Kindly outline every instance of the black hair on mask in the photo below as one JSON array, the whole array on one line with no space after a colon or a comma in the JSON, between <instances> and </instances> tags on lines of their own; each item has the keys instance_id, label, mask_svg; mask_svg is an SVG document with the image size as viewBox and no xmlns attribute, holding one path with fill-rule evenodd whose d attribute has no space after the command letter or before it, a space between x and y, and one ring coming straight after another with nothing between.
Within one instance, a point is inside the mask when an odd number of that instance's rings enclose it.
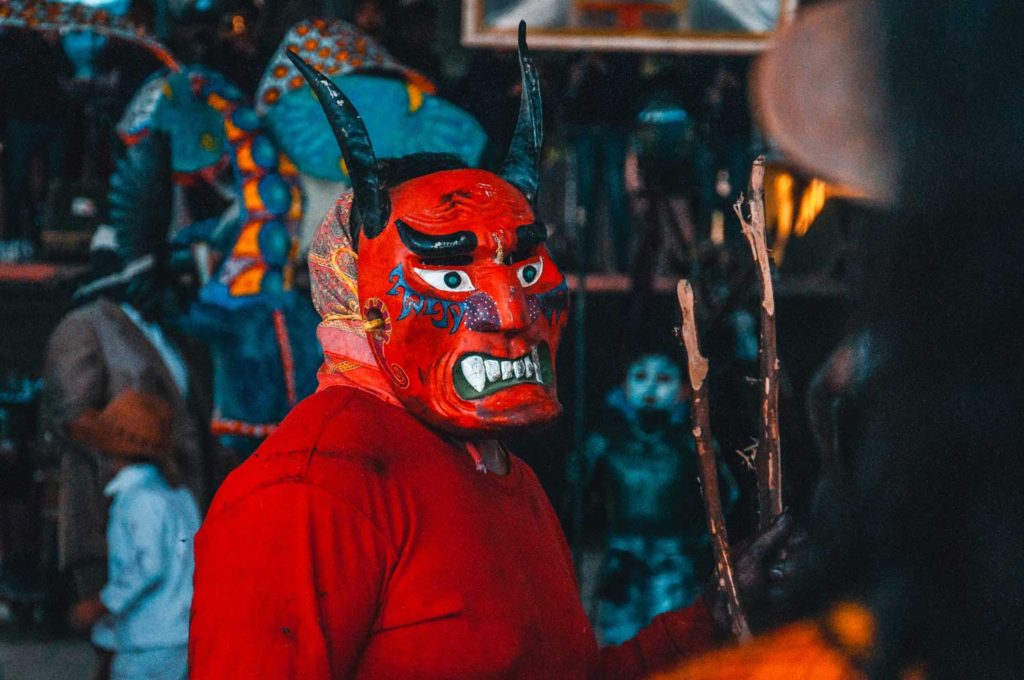
<instances>
[{"instance_id":1,"label":"black hair on mask","mask_svg":"<svg viewBox=\"0 0 1024 680\"><path fill-rule=\"evenodd\" d=\"M469 167L463 160L453 154L443 153L423 152L395 158L383 158L378 161L377 167L383 189L391 189L408 180L434 173L448 170L465 169Z\"/></svg>"}]
</instances>

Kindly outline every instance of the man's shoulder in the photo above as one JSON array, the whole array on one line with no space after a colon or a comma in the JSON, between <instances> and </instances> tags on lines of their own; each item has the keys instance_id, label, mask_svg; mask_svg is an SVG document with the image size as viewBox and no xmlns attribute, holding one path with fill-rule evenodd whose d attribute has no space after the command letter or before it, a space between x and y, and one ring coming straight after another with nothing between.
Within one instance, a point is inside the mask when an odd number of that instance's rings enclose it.
<instances>
[{"instance_id":1,"label":"man's shoulder","mask_svg":"<svg viewBox=\"0 0 1024 680\"><path fill-rule=\"evenodd\" d=\"M150 521L158 522L160 517L173 512L174 501L171 488L161 480L154 480L136 484L129 488L116 493L110 507L111 517L117 516L132 521L136 518L146 518Z\"/></svg>"},{"instance_id":2,"label":"man's shoulder","mask_svg":"<svg viewBox=\"0 0 1024 680\"><path fill-rule=\"evenodd\" d=\"M352 484L362 484L364 474L388 466L397 448L389 445L397 427L406 430L425 429L403 409L388 404L363 391L345 387L334 387L316 393L299 403L274 432L244 463L231 473L218 491L210 515L214 514L268 487L285 484L313 487L344 498Z\"/></svg>"},{"instance_id":3,"label":"man's shoulder","mask_svg":"<svg viewBox=\"0 0 1024 680\"><path fill-rule=\"evenodd\" d=\"M339 386L316 392L302 401L292 409L276 430L253 455L251 459L269 461L275 458L341 447L370 452L377 447L373 444L386 437L388 428L399 422L406 427L422 426L403 409L388 403L363 390Z\"/></svg>"},{"instance_id":4,"label":"man's shoulder","mask_svg":"<svg viewBox=\"0 0 1024 680\"><path fill-rule=\"evenodd\" d=\"M116 304L104 298L101 298L71 310L60 320L51 335L50 343L77 343L88 342L90 338L97 337L97 329L104 327L112 322L128 322L127 318Z\"/></svg>"},{"instance_id":5,"label":"man's shoulder","mask_svg":"<svg viewBox=\"0 0 1024 680\"><path fill-rule=\"evenodd\" d=\"M111 316L122 316L123 313L117 304L105 298L99 298L88 303L75 308L68 312L61 322L78 323L95 323L104 318Z\"/></svg>"},{"instance_id":6,"label":"man's shoulder","mask_svg":"<svg viewBox=\"0 0 1024 680\"><path fill-rule=\"evenodd\" d=\"M52 337L66 336L70 339L84 330L96 325L104 315L104 311L99 301L94 301L71 310L61 318L54 330Z\"/></svg>"}]
</instances>

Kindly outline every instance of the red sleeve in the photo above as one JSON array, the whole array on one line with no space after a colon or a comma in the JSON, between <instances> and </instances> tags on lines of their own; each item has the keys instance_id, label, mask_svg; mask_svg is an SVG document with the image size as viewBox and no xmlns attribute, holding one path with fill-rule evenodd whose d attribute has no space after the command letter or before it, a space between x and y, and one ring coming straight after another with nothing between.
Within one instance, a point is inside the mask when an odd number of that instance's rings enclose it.
<instances>
[{"instance_id":1,"label":"red sleeve","mask_svg":"<svg viewBox=\"0 0 1024 680\"><path fill-rule=\"evenodd\" d=\"M278 482L258 489L209 518L196 538L196 567L190 638L190 679L195 680L220 680L262 678L315 680L350 676L375 620L380 593L394 553L386 536L360 511L340 497L303 480Z\"/></svg>"},{"instance_id":2,"label":"red sleeve","mask_svg":"<svg viewBox=\"0 0 1024 680\"><path fill-rule=\"evenodd\" d=\"M653 673L673 667L683 660L710 650L715 644L715 625L703 597L699 598L696 603L687 608L666 613L657 617L632 639L620 645L604 647L600 650L601 678L605 680L621 680L643 678Z\"/></svg>"}]
</instances>

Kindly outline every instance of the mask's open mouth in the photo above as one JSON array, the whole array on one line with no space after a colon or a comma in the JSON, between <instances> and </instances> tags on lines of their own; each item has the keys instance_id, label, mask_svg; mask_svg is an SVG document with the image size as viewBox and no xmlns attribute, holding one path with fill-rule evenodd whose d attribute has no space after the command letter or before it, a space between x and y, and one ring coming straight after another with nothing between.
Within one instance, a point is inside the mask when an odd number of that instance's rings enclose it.
<instances>
[{"instance_id":1,"label":"mask's open mouth","mask_svg":"<svg viewBox=\"0 0 1024 680\"><path fill-rule=\"evenodd\" d=\"M478 353L468 353L461 356L455 363L453 370L453 381L457 393L461 398L469 400L484 397L503 389L523 384L551 385L553 381L550 348L546 343L542 343L521 356L513 359Z\"/></svg>"}]
</instances>

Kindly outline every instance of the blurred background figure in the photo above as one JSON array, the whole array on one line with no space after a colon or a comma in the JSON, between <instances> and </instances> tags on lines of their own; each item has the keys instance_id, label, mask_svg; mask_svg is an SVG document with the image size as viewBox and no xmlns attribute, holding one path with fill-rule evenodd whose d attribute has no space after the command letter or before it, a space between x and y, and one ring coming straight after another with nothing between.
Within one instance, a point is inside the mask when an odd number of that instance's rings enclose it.
<instances>
[{"instance_id":1,"label":"blurred background figure","mask_svg":"<svg viewBox=\"0 0 1024 680\"><path fill-rule=\"evenodd\" d=\"M570 66L564 114L576 160L577 206L585 211L580 233L575 236L587 243L581 268L593 266L591 245L597 233L597 225L607 223L613 255L612 271L626 273L632 261L633 235L631 206L626 192L625 169L629 134L635 122L639 107L638 95L639 57L632 55L609 55L590 53L578 57Z\"/></svg>"},{"instance_id":2,"label":"blurred background figure","mask_svg":"<svg viewBox=\"0 0 1024 680\"><path fill-rule=\"evenodd\" d=\"M161 256L151 252L151 266L136 272L121 268L117 255L102 245L102 237L93 254L92 300L63 317L48 341L43 376L44 387L40 410L41 457L59 467L56 521L58 569L69 579L74 602L96 599L108 577L106 528L107 508L103 487L113 474L104 452L67 435L68 426L85 413L104 410L127 389L156 395L169 405L171 462L193 495L205 506L211 496L211 449L208 428L210 406L205 351L194 342L168 329L166 321L173 294Z\"/></svg>"},{"instance_id":3,"label":"blurred background figure","mask_svg":"<svg viewBox=\"0 0 1024 680\"><path fill-rule=\"evenodd\" d=\"M352 5L352 23L359 31L380 42L384 42L388 36L391 13L383 0L353 0Z\"/></svg>"},{"instance_id":4,"label":"blurred background figure","mask_svg":"<svg viewBox=\"0 0 1024 680\"><path fill-rule=\"evenodd\" d=\"M3 121L3 162L4 222L0 246L0 261L30 260L38 248L42 214L41 205L46 201L51 183L61 178L64 170L65 148L64 130L69 100L61 82L73 76L73 69L56 34L43 34L27 31L10 31L0 35L0 115Z\"/></svg>"},{"instance_id":5,"label":"blurred background figure","mask_svg":"<svg viewBox=\"0 0 1024 680\"><path fill-rule=\"evenodd\" d=\"M700 489L696 448L690 429L688 400L679 365L663 354L645 354L629 364L623 384L607 394L605 411L588 437L585 448L571 457L568 470L577 558L585 580L592 587L590 608L602 643L618 644L630 639L658 614L691 604L703 590L710 563L709 544ZM725 465L719 467L723 503L728 510L736 501L737 485ZM592 555L586 553L596 542L602 563L599 576L594 579Z\"/></svg>"},{"instance_id":6,"label":"blurred background figure","mask_svg":"<svg viewBox=\"0 0 1024 680\"><path fill-rule=\"evenodd\" d=\"M753 155L752 124L747 103L747 79L748 59L734 58L710 64L711 81L705 91L697 138L696 157L697 184L699 188L697 221L707 238L719 245L726 239L743 241L740 231L731 218L732 206L741 192L745 191L749 176L751 159Z\"/></svg>"},{"instance_id":7,"label":"blurred background figure","mask_svg":"<svg viewBox=\"0 0 1024 680\"><path fill-rule=\"evenodd\" d=\"M110 479L104 479L103 495L110 500L106 529L108 551L106 581L98 595L76 603L69 617L76 629L91 630L91 642L104 653L96 676L119 680L184 680L187 676L187 645L194 565L193 538L200 525L200 511L190 491L182 485L173 453L173 409L165 399L128 388L116 396L101 412L90 408L67 426L73 440L102 454L109 471Z\"/></svg>"}]
</instances>

